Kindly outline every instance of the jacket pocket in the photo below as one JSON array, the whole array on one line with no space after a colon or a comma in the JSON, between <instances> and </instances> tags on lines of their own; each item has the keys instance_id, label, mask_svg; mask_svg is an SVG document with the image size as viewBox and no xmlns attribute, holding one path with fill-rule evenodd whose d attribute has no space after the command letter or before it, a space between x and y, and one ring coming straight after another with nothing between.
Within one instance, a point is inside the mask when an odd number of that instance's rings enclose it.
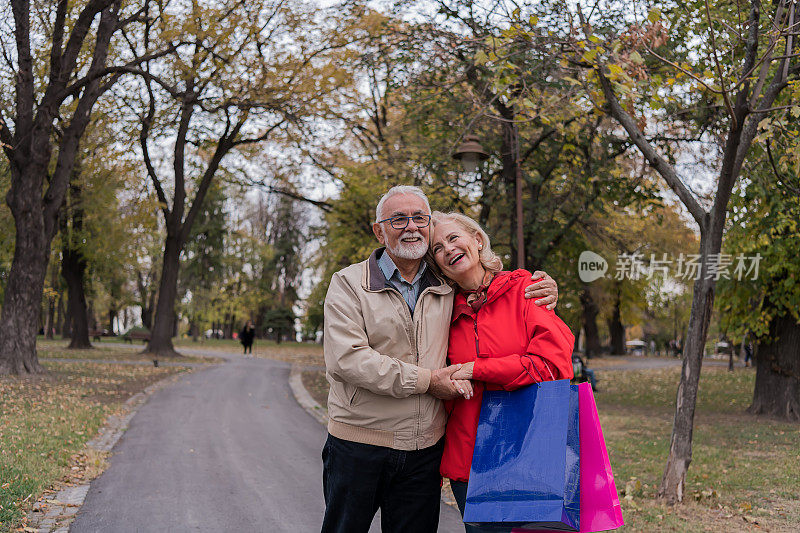
<instances>
[{"instance_id":1,"label":"jacket pocket","mask_svg":"<svg viewBox=\"0 0 800 533\"><path fill-rule=\"evenodd\" d=\"M349 406L353 406L360 390L360 388L355 386L352 388L354 388L353 392L349 395L348 404Z\"/></svg>"}]
</instances>

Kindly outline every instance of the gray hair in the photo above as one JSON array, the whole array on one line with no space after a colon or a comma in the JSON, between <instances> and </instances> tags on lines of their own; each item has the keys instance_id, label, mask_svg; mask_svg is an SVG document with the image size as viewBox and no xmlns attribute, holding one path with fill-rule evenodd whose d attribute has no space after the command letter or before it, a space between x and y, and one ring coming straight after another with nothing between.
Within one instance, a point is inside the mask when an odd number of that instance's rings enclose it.
<instances>
[{"instance_id":1,"label":"gray hair","mask_svg":"<svg viewBox=\"0 0 800 533\"><path fill-rule=\"evenodd\" d=\"M437 211L432 213L431 222L432 226L430 242L433 243L433 236L436 226L445 222L451 221L456 223L472 236L480 236L482 243L482 247L479 252L479 259L483 267L488 271L495 273L501 271L503 268L502 260L492 251L488 234L482 228L479 223L464 214L456 212L445 213Z\"/></svg>"},{"instance_id":2,"label":"gray hair","mask_svg":"<svg viewBox=\"0 0 800 533\"><path fill-rule=\"evenodd\" d=\"M382 210L385 202L391 197L400 194L412 194L417 196L424 201L429 214L431 211L429 202L423 191L419 187L406 185L400 185L390 188L380 199L376 208L376 216L375 221L376 223L382 220Z\"/></svg>"}]
</instances>

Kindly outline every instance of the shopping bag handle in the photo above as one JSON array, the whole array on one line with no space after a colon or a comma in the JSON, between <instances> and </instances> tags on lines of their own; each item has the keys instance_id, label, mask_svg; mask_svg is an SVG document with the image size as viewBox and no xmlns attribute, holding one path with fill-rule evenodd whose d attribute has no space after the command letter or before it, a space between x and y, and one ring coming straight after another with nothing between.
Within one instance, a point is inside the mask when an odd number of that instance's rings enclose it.
<instances>
[{"instance_id":1,"label":"shopping bag handle","mask_svg":"<svg viewBox=\"0 0 800 533\"><path fill-rule=\"evenodd\" d=\"M539 377L538 381L536 379L530 372L527 367L523 364L523 368L525 371L534 382L540 382L538 383L545 381L543 377L536 366L535 363L530 354L525 353L521 356L526 357L530 360L532 368L534 369ZM556 380L546 361L539 356L536 356L543 360L544 365L547 369L550 376L551 380Z\"/></svg>"}]
</instances>

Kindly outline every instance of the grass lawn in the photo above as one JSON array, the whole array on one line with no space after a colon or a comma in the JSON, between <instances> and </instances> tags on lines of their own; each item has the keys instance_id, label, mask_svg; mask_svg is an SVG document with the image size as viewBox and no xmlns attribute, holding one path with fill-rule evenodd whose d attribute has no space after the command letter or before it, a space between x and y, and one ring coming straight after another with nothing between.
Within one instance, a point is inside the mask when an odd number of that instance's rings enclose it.
<instances>
[{"instance_id":1,"label":"grass lawn","mask_svg":"<svg viewBox=\"0 0 800 533\"><path fill-rule=\"evenodd\" d=\"M94 437L108 415L118 412L125 400L154 382L169 375L186 371L182 368L111 364L44 362L47 374L27 377L0 376L0 532L20 530L24 525L25 513L45 492L57 488L60 484L79 482L102 472L104 458L86 454L85 443ZM45 356L45 349L39 356Z\"/></svg>"},{"instance_id":2,"label":"grass lawn","mask_svg":"<svg viewBox=\"0 0 800 533\"><path fill-rule=\"evenodd\" d=\"M279 360L296 363L303 365L324 366L323 349L322 344L310 343L287 342L277 343L269 340L255 339L253 347L253 356ZM179 352L181 347L208 351L216 351L242 353L243 348L239 340L229 339L201 339L194 341L190 338L173 339L174 345Z\"/></svg>"},{"instance_id":3,"label":"grass lawn","mask_svg":"<svg viewBox=\"0 0 800 533\"><path fill-rule=\"evenodd\" d=\"M635 532L667 531L686 532L704 531L725 532L749 531L795 532L800 530L800 425L755 417L744 412L751 400L755 370L738 368L732 373L721 367L705 367L701 378L693 441L693 460L687 475L685 503L672 509L655 498L667 456L680 368L634 371L599 371L601 392L595 395L626 524L620 531ZM324 406L327 396L327 384L323 372L303 372L303 382L313 397Z\"/></svg>"},{"instance_id":4,"label":"grass lawn","mask_svg":"<svg viewBox=\"0 0 800 533\"><path fill-rule=\"evenodd\" d=\"M738 368L734 373L720 367L703 369L694 428L693 456L685 484L687 505L670 510L655 499L668 452L673 416L674 400L681 369L602 373L602 390L596 397L617 485L629 531L798 531L800 524L800 425L751 416L744 411L751 401L755 370Z\"/></svg>"},{"instance_id":5,"label":"grass lawn","mask_svg":"<svg viewBox=\"0 0 800 533\"><path fill-rule=\"evenodd\" d=\"M39 358L82 359L139 361L152 361L152 355L141 353L145 347L143 343L129 344L122 344L120 339L104 338L100 341L92 341L93 349L79 350L71 350L67 349L70 340L47 340L42 337L37 337L37 350ZM221 363L224 359L184 353L184 357L175 360L176 362L189 363Z\"/></svg>"}]
</instances>

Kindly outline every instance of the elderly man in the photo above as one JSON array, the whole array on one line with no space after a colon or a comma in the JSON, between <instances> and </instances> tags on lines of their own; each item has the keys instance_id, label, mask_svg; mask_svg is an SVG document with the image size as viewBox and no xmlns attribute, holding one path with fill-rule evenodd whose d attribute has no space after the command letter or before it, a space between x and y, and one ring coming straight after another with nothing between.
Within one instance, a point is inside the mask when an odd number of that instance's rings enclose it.
<instances>
[{"instance_id":1,"label":"elderly man","mask_svg":"<svg viewBox=\"0 0 800 533\"><path fill-rule=\"evenodd\" d=\"M436 532L438 524L441 480L439 473L446 419L442 399L456 399L467 388L450 379L457 366L445 367L454 291L423 259L428 249L431 210L425 194L418 187L398 186L389 190L379 201L373 230L381 246L365 261L347 267L333 275L324 305L324 353L330 390L328 399L329 435L322 453L324 465L323 484L326 509L322 531L342 533L367 532L377 509L381 508L382 532ZM546 278L528 289L525 297L540 297L536 304L555 306L557 290L554 280L537 271L533 279Z\"/></svg>"}]
</instances>

